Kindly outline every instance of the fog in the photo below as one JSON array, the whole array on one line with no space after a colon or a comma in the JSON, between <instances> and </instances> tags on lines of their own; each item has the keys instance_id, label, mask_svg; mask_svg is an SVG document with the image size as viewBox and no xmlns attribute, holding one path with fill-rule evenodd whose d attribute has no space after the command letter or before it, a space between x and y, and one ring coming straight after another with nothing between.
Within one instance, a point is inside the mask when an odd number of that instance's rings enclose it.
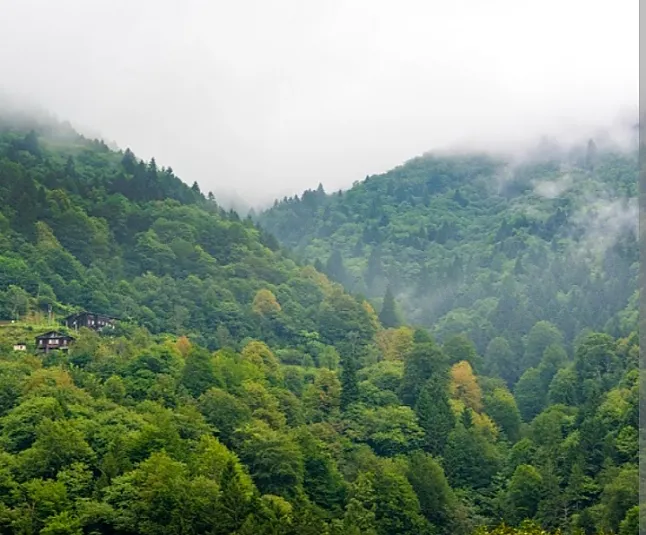
<instances>
[{"instance_id":1,"label":"fog","mask_svg":"<svg viewBox=\"0 0 646 535\"><path fill-rule=\"evenodd\" d=\"M19 100L40 105L83 132L132 149L139 156L172 167L181 178L225 199L239 196L255 206L323 183L327 191L350 186L354 180L389 169L425 151L455 147L503 149L542 136L573 136L615 123L638 106L638 1L545 0L541 2L458 0L347 1L245 0L234 2L195 0L111 0L0 0L0 66L3 90Z\"/></svg>"}]
</instances>

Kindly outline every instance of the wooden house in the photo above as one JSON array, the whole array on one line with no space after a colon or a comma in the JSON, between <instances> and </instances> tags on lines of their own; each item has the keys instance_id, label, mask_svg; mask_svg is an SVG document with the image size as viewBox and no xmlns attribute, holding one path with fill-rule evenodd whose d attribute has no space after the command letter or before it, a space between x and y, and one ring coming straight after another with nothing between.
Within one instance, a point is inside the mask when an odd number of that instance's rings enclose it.
<instances>
[{"instance_id":1,"label":"wooden house","mask_svg":"<svg viewBox=\"0 0 646 535\"><path fill-rule=\"evenodd\" d=\"M13 345L13 350L16 351L26 351L27 347L25 342L18 342Z\"/></svg>"},{"instance_id":2,"label":"wooden house","mask_svg":"<svg viewBox=\"0 0 646 535\"><path fill-rule=\"evenodd\" d=\"M77 330L82 327L88 328L99 332L105 328L113 329L117 318L103 314L82 311L71 315L64 319L64 323L68 328Z\"/></svg>"},{"instance_id":3,"label":"wooden house","mask_svg":"<svg viewBox=\"0 0 646 535\"><path fill-rule=\"evenodd\" d=\"M35 338L36 344L36 350L47 353L54 350L61 350L66 351L75 339L73 337L57 331L50 331Z\"/></svg>"}]
</instances>

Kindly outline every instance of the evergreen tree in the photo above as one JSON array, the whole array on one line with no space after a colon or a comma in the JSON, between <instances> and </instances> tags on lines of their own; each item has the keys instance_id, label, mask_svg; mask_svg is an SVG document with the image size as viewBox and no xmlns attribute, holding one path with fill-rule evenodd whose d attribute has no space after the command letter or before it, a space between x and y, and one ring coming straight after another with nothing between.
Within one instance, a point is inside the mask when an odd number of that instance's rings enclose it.
<instances>
[{"instance_id":1,"label":"evergreen tree","mask_svg":"<svg viewBox=\"0 0 646 535\"><path fill-rule=\"evenodd\" d=\"M41 157L41 150L39 141L37 133L32 129L24 138L22 144L21 149L29 152L33 155L37 157Z\"/></svg>"},{"instance_id":2,"label":"evergreen tree","mask_svg":"<svg viewBox=\"0 0 646 535\"><path fill-rule=\"evenodd\" d=\"M352 354L345 353L341 360L341 388L341 409L344 410L358 399L359 393L357 375L357 368L356 357Z\"/></svg>"},{"instance_id":3,"label":"evergreen tree","mask_svg":"<svg viewBox=\"0 0 646 535\"><path fill-rule=\"evenodd\" d=\"M457 506L457 500L453 491L449 485L441 465L432 456L416 450L408 457L407 477L418 497L422 514L442 533L452 533L451 528L452 516Z\"/></svg>"},{"instance_id":4,"label":"evergreen tree","mask_svg":"<svg viewBox=\"0 0 646 535\"><path fill-rule=\"evenodd\" d=\"M371 288L378 278L383 276L384 271L380 251L378 247L373 247L368 258L367 267L364 277L367 287Z\"/></svg>"},{"instance_id":5,"label":"evergreen tree","mask_svg":"<svg viewBox=\"0 0 646 535\"><path fill-rule=\"evenodd\" d=\"M537 368L530 368L521 376L514 390L514 395L519 409L524 421L528 422L541 412L545 405L547 396L547 389L542 380L540 372Z\"/></svg>"},{"instance_id":6,"label":"evergreen tree","mask_svg":"<svg viewBox=\"0 0 646 535\"><path fill-rule=\"evenodd\" d=\"M233 459L228 459L220 477L220 482L221 498L218 503L219 515L219 529L218 533L234 533L241 526L248 515L252 513L248 486L243 483L239 472Z\"/></svg>"},{"instance_id":7,"label":"evergreen tree","mask_svg":"<svg viewBox=\"0 0 646 535\"><path fill-rule=\"evenodd\" d=\"M441 455L448 439L449 434L455 425L455 417L450 404L447 390L446 381L441 381L436 377L432 377L426 383L420 393L415 406L415 411L418 417L419 423L425 432L425 450L434 455Z\"/></svg>"},{"instance_id":8,"label":"evergreen tree","mask_svg":"<svg viewBox=\"0 0 646 535\"><path fill-rule=\"evenodd\" d=\"M485 353L484 366L485 371L488 375L500 377L506 382L508 386L512 386L518 379L519 375L519 371L520 359L516 358L507 340L502 337L497 337L492 339L488 345Z\"/></svg>"},{"instance_id":9,"label":"evergreen tree","mask_svg":"<svg viewBox=\"0 0 646 535\"><path fill-rule=\"evenodd\" d=\"M327 261L325 268L325 273L333 280L342 284L347 281L348 278L341 253L338 249L334 249Z\"/></svg>"},{"instance_id":10,"label":"evergreen tree","mask_svg":"<svg viewBox=\"0 0 646 535\"><path fill-rule=\"evenodd\" d=\"M536 468L530 465L519 465L515 470L509 484L508 493L508 504L510 508L508 517L514 519L518 522L527 519L533 518L536 513L542 492L542 478Z\"/></svg>"},{"instance_id":11,"label":"evergreen tree","mask_svg":"<svg viewBox=\"0 0 646 535\"><path fill-rule=\"evenodd\" d=\"M398 316L395 300L390 286L387 289L385 294L381 311L379 315L379 319L383 326L387 328L397 328L401 323Z\"/></svg>"}]
</instances>

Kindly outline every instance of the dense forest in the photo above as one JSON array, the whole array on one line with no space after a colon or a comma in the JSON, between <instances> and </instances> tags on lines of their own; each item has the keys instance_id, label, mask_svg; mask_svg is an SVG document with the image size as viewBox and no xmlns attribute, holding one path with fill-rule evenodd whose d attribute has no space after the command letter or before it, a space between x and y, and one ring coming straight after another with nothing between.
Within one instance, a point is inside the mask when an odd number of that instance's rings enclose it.
<instances>
[{"instance_id":1,"label":"dense forest","mask_svg":"<svg viewBox=\"0 0 646 535\"><path fill-rule=\"evenodd\" d=\"M484 156L424 157L334 196L319 190L278 204L257 222L221 208L213 197L183 183L171 170L81 136L62 124L0 120L0 333L0 532L12 534L187 534L470 535L638 533L638 347L635 274L637 255L630 217L611 235L593 225L614 222L608 206L630 207L637 186L634 157L586 148L580 161L568 159L573 185L558 197L539 196L536 183L563 182L554 162L520 166L492 191L491 177L501 177L500 163ZM81 328L69 351L37 352L33 337L48 330L67 331L56 321L69 312L85 309L118 317L116 329L100 333ZM581 197L594 193L603 200L588 219L580 219ZM13 350L23 340L28 350Z\"/></svg>"},{"instance_id":2,"label":"dense forest","mask_svg":"<svg viewBox=\"0 0 646 535\"><path fill-rule=\"evenodd\" d=\"M522 352L522 339L537 321L546 320L557 324L569 344L585 328L602 330L616 336L626 335L636 326L638 256L637 231L637 150L619 150L590 142L567 149L547 144L525 159L507 160L479 154L444 156L430 154L414 159L385 174L369 177L349 190L327 195L321 186L277 203L258 217L263 227L329 276L355 293L366 295L377 308L394 296L402 318L391 313L386 322L393 326L403 321L428 328L440 339L466 331L482 354L493 337L504 336L516 353Z\"/></svg>"}]
</instances>

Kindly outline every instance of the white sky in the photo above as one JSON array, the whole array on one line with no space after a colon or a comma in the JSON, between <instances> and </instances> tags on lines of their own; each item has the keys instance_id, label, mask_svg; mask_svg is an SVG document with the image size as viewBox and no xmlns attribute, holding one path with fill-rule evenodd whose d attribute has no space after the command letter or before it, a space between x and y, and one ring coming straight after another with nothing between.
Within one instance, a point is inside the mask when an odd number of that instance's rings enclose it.
<instances>
[{"instance_id":1,"label":"white sky","mask_svg":"<svg viewBox=\"0 0 646 535\"><path fill-rule=\"evenodd\" d=\"M210 0L0 0L0 88L44 107L82 129L89 129L147 159L154 155L160 165L170 165L188 184L196 179L204 191L236 193L254 204L323 184L329 190L345 187L369 174L385 171L422 152L468 139L474 145L497 147L529 137L608 123L627 107L635 109L638 102L638 0L354 0Z\"/></svg>"}]
</instances>

